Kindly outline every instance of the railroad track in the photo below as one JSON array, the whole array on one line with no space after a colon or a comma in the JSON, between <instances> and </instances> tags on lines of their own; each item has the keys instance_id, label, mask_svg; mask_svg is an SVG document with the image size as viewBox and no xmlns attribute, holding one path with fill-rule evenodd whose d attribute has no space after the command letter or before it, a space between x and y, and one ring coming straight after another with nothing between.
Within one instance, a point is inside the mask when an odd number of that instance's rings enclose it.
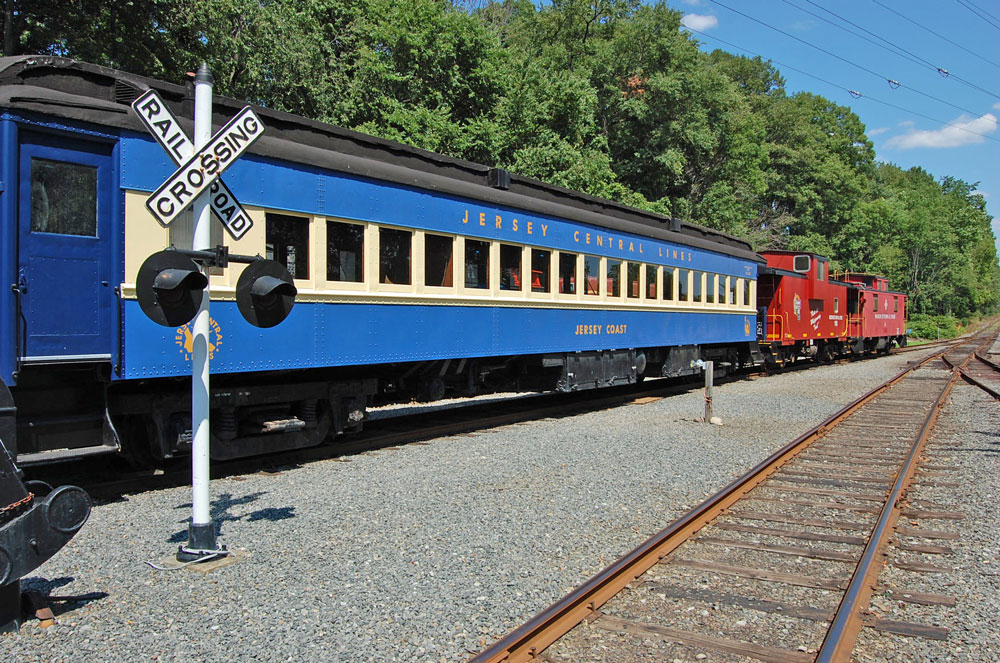
<instances>
[{"instance_id":1,"label":"railroad track","mask_svg":"<svg viewBox=\"0 0 1000 663\"><path fill-rule=\"evenodd\" d=\"M867 611L874 587L904 602L948 605L954 597L877 585L893 533L904 550L934 555L949 552L940 540L953 535L926 527L896 527L902 512L909 523L956 516L924 504L914 506L904 498L913 485L948 486L936 477L950 468L935 463L925 446L941 405L977 351L992 342L995 331L943 349L888 381L782 449L559 601L475 657L472 662L661 660L760 661L791 663L847 661L862 628L920 637L947 638L947 630L933 625L884 619ZM909 570L931 572L940 567L916 564Z\"/></svg>"},{"instance_id":2,"label":"railroad track","mask_svg":"<svg viewBox=\"0 0 1000 663\"><path fill-rule=\"evenodd\" d=\"M549 417L554 418L573 416L583 412L635 403L646 403L699 388L700 382L664 379L647 381L641 384L571 393L542 393L519 398L490 400L446 408L428 406L424 412L369 420L363 431L317 447L223 462L212 462L212 478L272 471L277 468L331 459L349 461L351 455L393 448L443 436L467 433ZM168 462L165 467L155 470L138 470L131 468L123 458L108 459L101 457L47 465L30 466L24 469L29 479L44 481L52 485L72 484L80 486L96 499L112 499L127 494L190 484L189 458L181 458ZM738 375L717 380L717 385L745 376Z\"/></svg>"},{"instance_id":3,"label":"railroad track","mask_svg":"<svg viewBox=\"0 0 1000 663\"><path fill-rule=\"evenodd\" d=\"M429 404L424 410L411 414L374 419L366 422L364 431L316 447L211 464L212 478L244 475L287 466L332 459L348 460L351 455L413 444L438 437L467 433L549 417L567 417L590 411L633 403L646 403L701 388L702 377L648 380L640 384L570 393L541 393L519 398L490 400L444 408ZM55 464L25 467L28 478L56 485L70 484L80 486L96 499L114 499L122 495L190 484L190 469L187 457L172 460L158 470L139 470L129 467L125 459L117 457L110 459L100 457L77 459ZM716 378L717 385L754 376L771 376L808 369L816 364L803 360L790 365L763 370L758 367L734 372L723 378ZM846 358L835 360L839 363L850 361Z\"/></svg>"}]
</instances>

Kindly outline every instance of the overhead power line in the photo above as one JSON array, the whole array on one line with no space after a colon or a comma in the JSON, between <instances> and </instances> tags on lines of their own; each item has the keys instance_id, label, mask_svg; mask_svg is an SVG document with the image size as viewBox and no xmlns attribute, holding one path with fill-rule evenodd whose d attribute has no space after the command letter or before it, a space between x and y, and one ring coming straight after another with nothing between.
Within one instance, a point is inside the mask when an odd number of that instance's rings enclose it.
<instances>
[{"instance_id":1,"label":"overhead power line","mask_svg":"<svg viewBox=\"0 0 1000 663\"><path fill-rule=\"evenodd\" d=\"M996 142L1000 142L998 138L972 130L958 124L929 116L914 110L875 98L813 74L738 45L687 26L682 26L687 30L711 40L721 43L754 56L762 58L779 65L784 69L791 70L845 92L855 99L866 99L945 126L954 128Z\"/></svg>"},{"instance_id":2,"label":"overhead power line","mask_svg":"<svg viewBox=\"0 0 1000 663\"><path fill-rule=\"evenodd\" d=\"M709 0L715 4L767 28L801 43L885 81L893 88L903 87L923 96L962 111L971 115L976 116L978 112L970 110L907 85L904 85L896 79L886 76L860 64L851 61L834 52L823 48L737 10L722 3L718 0Z\"/></svg>"},{"instance_id":3,"label":"overhead power line","mask_svg":"<svg viewBox=\"0 0 1000 663\"><path fill-rule=\"evenodd\" d=\"M966 0L966 4L977 9L980 12L991 18L996 21L1000 22L1000 19L979 7L974 3L970 0Z\"/></svg>"},{"instance_id":4,"label":"overhead power line","mask_svg":"<svg viewBox=\"0 0 1000 663\"><path fill-rule=\"evenodd\" d=\"M960 4L988 24L997 29L1000 30L1000 25L992 21L988 17L988 15L964 0L955 0Z\"/></svg>"},{"instance_id":5,"label":"overhead power line","mask_svg":"<svg viewBox=\"0 0 1000 663\"><path fill-rule=\"evenodd\" d=\"M813 0L803 0L806 2L884 43L878 43L802 7L797 6L789 0L783 0L786 4L809 14L837 28L864 40L882 49L907 59L919 65L924 65L944 77L955 81L977 90L995 99L1000 98L1000 94L985 89L959 76L945 68L939 66L875 33L828 9L821 6Z\"/></svg>"},{"instance_id":6,"label":"overhead power line","mask_svg":"<svg viewBox=\"0 0 1000 663\"><path fill-rule=\"evenodd\" d=\"M914 25L926 31L971 55L991 65L1000 69L1000 65L966 48L960 44L955 42L920 24L892 8L877 0L871 0L876 4L893 13Z\"/></svg>"}]
</instances>

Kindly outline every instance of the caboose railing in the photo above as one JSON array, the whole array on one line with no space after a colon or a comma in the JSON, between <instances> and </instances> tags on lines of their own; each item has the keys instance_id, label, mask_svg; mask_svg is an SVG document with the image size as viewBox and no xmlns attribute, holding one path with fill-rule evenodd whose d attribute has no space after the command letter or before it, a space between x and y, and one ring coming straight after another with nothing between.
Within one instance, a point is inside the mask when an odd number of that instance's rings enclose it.
<instances>
[{"instance_id":1,"label":"caboose railing","mask_svg":"<svg viewBox=\"0 0 1000 663\"><path fill-rule=\"evenodd\" d=\"M787 313L782 314L767 314L767 327L766 340L770 341L781 340L783 336L784 330L787 326L785 319Z\"/></svg>"}]
</instances>

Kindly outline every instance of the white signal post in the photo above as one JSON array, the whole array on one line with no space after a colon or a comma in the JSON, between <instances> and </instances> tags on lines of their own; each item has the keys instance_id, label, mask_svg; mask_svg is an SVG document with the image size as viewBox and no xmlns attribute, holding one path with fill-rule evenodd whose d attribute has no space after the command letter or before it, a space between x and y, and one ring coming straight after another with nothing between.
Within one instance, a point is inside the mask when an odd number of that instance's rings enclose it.
<instances>
[{"instance_id":1,"label":"white signal post","mask_svg":"<svg viewBox=\"0 0 1000 663\"><path fill-rule=\"evenodd\" d=\"M192 519L189 525L189 545L181 547L177 554L179 561L193 561L211 555L227 554L218 547L216 525L210 516L210 440L209 417L210 407L209 376L209 313L210 289L207 285L203 292L201 306L193 322L192 388ZM213 76L204 62L195 76L195 117L194 146L196 155L211 139L212 120ZM206 191L196 197L193 204L194 224L192 250L206 250L211 249L209 199L210 193ZM208 275L208 267L202 266L202 270Z\"/></svg>"},{"instance_id":2,"label":"white signal post","mask_svg":"<svg viewBox=\"0 0 1000 663\"><path fill-rule=\"evenodd\" d=\"M179 167L146 201L146 207L158 222L167 227L188 205L193 207L194 225L191 251L211 256L210 210L216 215L235 240L241 237L252 227L252 220L219 176L264 133L264 124L250 106L246 106L213 136L212 129L213 76L204 62L195 76L195 126L193 143L187 138L177 119L155 91L150 89L131 104L140 120ZM180 547L176 557L181 561L192 562L227 555L225 548L217 546L217 525L211 520L209 483L210 477L209 301L210 295L208 267L203 263L208 258L200 257L203 262L200 269L207 282L201 294L200 306L193 320L192 385L192 512L188 544ZM278 297L294 297L295 290L286 272L284 278L268 275L282 287ZM274 326L281 318L265 324L255 317L255 326ZM238 262L256 263L255 259L242 256ZM281 317L287 314L292 303L286 302ZM154 322L166 323L152 315ZM270 291L278 292L278 287L272 286ZM237 300L241 297L238 284Z\"/></svg>"}]
</instances>

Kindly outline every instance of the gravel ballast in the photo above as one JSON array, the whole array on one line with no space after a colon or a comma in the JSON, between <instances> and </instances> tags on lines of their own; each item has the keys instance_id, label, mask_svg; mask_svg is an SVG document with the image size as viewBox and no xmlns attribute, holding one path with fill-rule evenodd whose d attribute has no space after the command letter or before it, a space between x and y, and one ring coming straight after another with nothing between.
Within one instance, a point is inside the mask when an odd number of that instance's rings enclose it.
<instances>
[{"instance_id":1,"label":"gravel ballast","mask_svg":"<svg viewBox=\"0 0 1000 663\"><path fill-rule=\"evenodd\" d=\"M238 554L236 563L210 572L153 570L143 562L161 560L186 541L191 492L184 488L147 492L96 505L90 520L74 540L25 582L25 587L56 595L93 595L91 601L66 604L55 625L44 630L32 619L16 634L3 637L0 659L15 661L204 661L225 660L462 661L541 610L781 446L906 366L923 353L911 353L716 386L714 402L723 427L699 423L705 405L701 389L652 403L516 425L399 448L264 473L212 481L213 516L221 527L220 541Z\"/></svg>"}]
</instances>

